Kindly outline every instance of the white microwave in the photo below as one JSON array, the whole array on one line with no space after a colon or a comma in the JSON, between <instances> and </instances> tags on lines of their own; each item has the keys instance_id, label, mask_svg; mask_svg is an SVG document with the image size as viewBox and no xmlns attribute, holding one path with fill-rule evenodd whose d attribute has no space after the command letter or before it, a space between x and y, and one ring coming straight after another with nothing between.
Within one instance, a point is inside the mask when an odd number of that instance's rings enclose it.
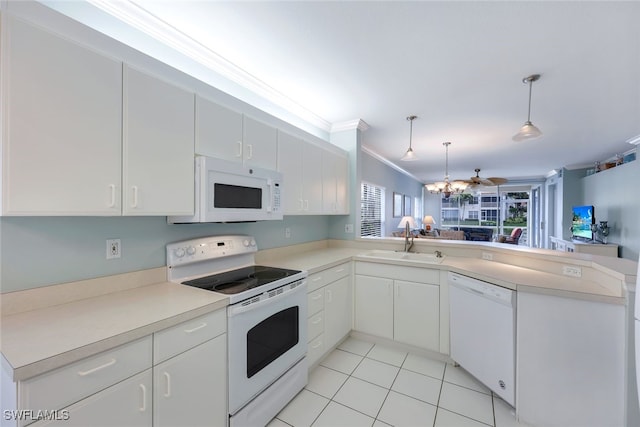
<instances>
[{"instance_id":1,"label":"white microwave","mask_svg":"<svg viewBox=\"0 0 640 427\"><path fill-rule=\"evenodd\" d=\"M195 156L195 214L191 216L168 216L168 223L242 222L283 219L282 206L282 174L275 171L253 167L244 166L238 163L220 159L202 156Z\"/></svg>"}]
</instances>

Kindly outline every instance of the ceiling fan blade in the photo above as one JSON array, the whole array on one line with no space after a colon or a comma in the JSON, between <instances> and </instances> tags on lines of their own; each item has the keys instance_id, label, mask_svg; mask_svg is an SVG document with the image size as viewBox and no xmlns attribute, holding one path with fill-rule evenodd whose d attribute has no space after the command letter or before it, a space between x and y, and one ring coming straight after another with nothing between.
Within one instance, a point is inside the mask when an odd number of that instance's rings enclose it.
<instances>
[{"instance_id":1,"label":"ceiling fan blade","mask_svg":"<svg viewBox=\"0 0 640 427\"><path fill-rule=\"evenodd\" d=\"M508 180L504 178L496 177L491 177L486 179L486 181L488 181L492 183L491 185L501 185L505 184Z\"/></svg>"}]
</instances>

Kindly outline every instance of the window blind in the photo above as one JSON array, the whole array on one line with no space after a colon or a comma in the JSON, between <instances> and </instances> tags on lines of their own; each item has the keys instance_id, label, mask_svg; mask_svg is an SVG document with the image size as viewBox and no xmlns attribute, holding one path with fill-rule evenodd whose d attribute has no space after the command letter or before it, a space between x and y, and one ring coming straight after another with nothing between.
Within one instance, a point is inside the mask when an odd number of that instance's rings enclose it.
<instances>
[{"instance_id":1,"label":"window blind","mask_svg":"<svg viewBox=\"0 0 640 427\"><path fill-rule=\"evenodd\" d=\"M383 216L384 188L363 182L361 186L361 237L382 237L383 227Z\"/></svg>"}]
</instances>

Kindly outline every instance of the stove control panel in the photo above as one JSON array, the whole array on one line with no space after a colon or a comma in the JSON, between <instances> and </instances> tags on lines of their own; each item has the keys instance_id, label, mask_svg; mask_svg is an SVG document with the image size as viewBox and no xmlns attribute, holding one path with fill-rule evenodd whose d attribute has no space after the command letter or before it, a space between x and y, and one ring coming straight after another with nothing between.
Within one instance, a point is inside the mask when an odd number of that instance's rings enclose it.
<instances>
[{"instance_id":1,"label":"stove control panel","mask_svg":"<svg viewBox=\"0 0 640 427\"><path fill-rule=\"evenodd\" d=\"M257 245L255 240L252 236L238 235L229 235L225 236L215 236L200 238L169 244L166 246L167 256L167 266L172 266L193 263L242 254L251 254L257 252Z\"/></svg>"}]
</instances>

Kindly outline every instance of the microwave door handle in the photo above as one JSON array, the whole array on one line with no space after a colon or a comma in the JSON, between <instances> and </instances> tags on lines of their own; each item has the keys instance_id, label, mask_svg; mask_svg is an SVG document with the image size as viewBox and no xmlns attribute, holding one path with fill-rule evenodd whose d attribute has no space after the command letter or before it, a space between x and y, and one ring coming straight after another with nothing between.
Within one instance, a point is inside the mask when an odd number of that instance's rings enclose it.
<instances>
[{"instance_id":1,"label":"microwave door handle","mask_svg":"<svg viewBox=\"0 0 640 427\"><path fill-rule=\"evenodd\" d=\"M268 199L266 208L266 212L270 213L272 212L272 208L271 203L273 199L273 194L274 192L273 188L274 184L273 185L273 180L269 178L267 181L267 186L269 190Z\"/></svg>"}]
</instances>

